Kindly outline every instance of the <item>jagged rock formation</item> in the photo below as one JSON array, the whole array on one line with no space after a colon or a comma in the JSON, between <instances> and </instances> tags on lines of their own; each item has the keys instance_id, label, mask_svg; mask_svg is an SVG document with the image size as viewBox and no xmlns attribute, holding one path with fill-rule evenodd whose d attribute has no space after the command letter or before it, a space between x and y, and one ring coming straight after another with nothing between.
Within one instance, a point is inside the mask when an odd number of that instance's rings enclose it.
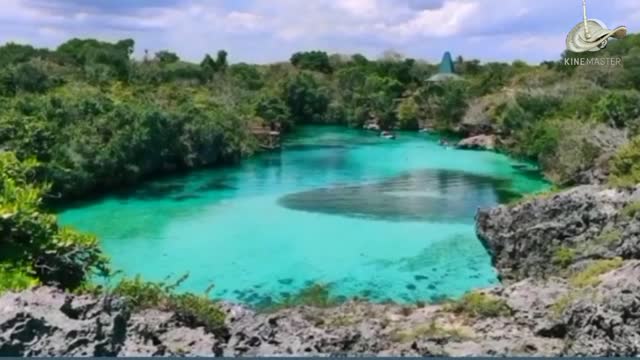
<instances>
[{"instance_id":1,"label":"jagged rock formation","mask_svg":"<svg viewBox=\"0 0 640 360\"><path fill-rule=\"evenodd\" d=\"M631 261L619 269L600 276L600 284L572 303L564 313L563 322L567 329L567 338L565 354L572 356L638 356L640 352L640 261Z\"/></svg>"},{"instance_id":2,"label":"jagged rock formation","mask_svg":"<svg viewBox=\"0 0 640 360\"><path fill-rule=\"evenodd\" d=\"M541 196L514 206L504 206L479 211L476 218L478 235L492 255L494 265L498 270L503 281L511 282L530 277L542 277L553 274L561 270L563 264L559 263L558 253L564 249L575 257L571 263L575 266L579 266L581 262L597 259L620 257L624 259L640 259L640 220L624 210L640 200L640 187L633 189L612 189L601 186L586 186L579 187L560 193Z\"/></svg>"},{"instance_id":3,"label":"jagged rock formation","mask_svg":"<svg viewBox=\"0 0 640 360\"><path fill-rule=\"evenodd\" d=\"M196 356L332 355L355 354L384 355L507 355L560 354L562 344L561 340L534 335L535 321L523 322L519 320L540 315L529 315L531 303L544 305L563 294L563 288L536 291L539 297L523 296L523 289L515 287L495 292L508 299L514 309L516 316L487 319L472 319L445 311L442 306L407 307L359 302L350 302L331 308L298 307L267 314L258 313L240 306L224 304L227 314L227 330L217 334L208 333L199 327L193 328L179 322L173 314L155 310L130 313L120 300L71 295L54 288L43 287L0 297L0 355L11 356L115 356L183 355Z\"/></svg>"}]
</instances>

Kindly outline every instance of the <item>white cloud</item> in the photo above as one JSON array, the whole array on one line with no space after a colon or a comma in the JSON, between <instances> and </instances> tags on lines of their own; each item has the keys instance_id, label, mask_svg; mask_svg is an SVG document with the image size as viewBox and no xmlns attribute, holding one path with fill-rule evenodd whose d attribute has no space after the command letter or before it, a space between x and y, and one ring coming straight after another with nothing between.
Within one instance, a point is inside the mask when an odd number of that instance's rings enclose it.
<instances>
[{"instance_id":1,"label":"white cloud","mask_svg":"<svg viewBox=\"0 0 640 360\"><path fill-rule=\"evenodd\" d=\"M346 11L350 14L357 17L374 18L380 16L379 8L380 4L375 0L344 0L336 2L336 7Z\"/></svg>"},{"instance_id":2,"label":"white cloud","mask_svg":"<svg viewBox=\"0 0 640 360\"><path fill-rule=\"evenodd\" d=\"M260 29L263 19L261 16L252 13L244 12L239 12L233 11L225 16L230 26L232 28L237 26L243 29L247 29L251 30Z\"/></svg>"},{"instance_id":3,"label":"white cloud","mask_svg":"<svg viewBox=\"0 0 640 360\"><path fill-rule=\"evenodd\" d=\"M246 0L239 2L232 0L114 0L110 1L66 0L0 0L0 42L18 40L41 46L54 46L69 37L95 37L106 40L130 37L136 39L138 54L146 48L152 51L171 49L188 59L199 60L206 53L222 48L229 50L231 60L268 61L287 59L292 51L315 49L346 52L361 52L373 56L393 47L411 55L439 58L443 50L454 50L468 57L495 58L506 59L525 56L536 59L542 54L558 55L563 50L562 37L581 18L580 0ZM634 20L640 18L640 0L620 0L594 1L590 3L590 14L610 25L627 24L633 32Z\"/></svg>"},{"instance_id":4,"label":"white cloud","mask_svg":"<svg viewBox=\"0 0 640 360\"><path fill-rule=\"evenodd\" d=\"M420 11L415 17L404 23L399 24L386 27L390 32L403 36L409 36L442 37L460 34L465 27L465 23L474 17L480 15L478 4L473 2L453 1L447 1L442 8L435 9L428 9Z\"/></svg>"}]
</instances>

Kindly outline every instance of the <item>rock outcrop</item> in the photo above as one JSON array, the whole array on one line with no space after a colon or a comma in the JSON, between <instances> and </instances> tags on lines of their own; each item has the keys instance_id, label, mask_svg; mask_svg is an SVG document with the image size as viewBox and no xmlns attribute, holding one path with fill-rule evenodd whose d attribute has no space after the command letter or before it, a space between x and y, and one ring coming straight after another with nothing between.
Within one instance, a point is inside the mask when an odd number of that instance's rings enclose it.
<instances>
[{"instance_id":1,"label":"rock outcrop","mask_svg":"<svg viewBox=\"0 0 640 360\"><path fill-rule=\"evenodd\" d=\"M510 282L516 281L529 277L544 277L558 272L568 262L577 266L580 262L598 259L620 257L624 259L640 259L640 220L626 211L640 200L640 187L633 189L613 189L601 186L592 186L586 185L556 194L543 195L513 206L503 206L491 209L480 210L476 216L477 232L480 239L491 254L495 266L498 270L503 281Z\"/></svg>"},{"instance_id":2,"label":"rock outcrop","mask_svg":"<svg viewBox=\"0 0 640 360\"><path fill-rule=\"evenodd\" d=\"M592 289L569 305L563 316L563 322L567 329L567 344L564 353L570 356L614 356L637 357L640 353L640 261L630 261L619 269L600 276L599 285Z\"/></svg>"},{"instance_id":3,"label":"rock outcrop","mask_svg":"<svg viewBox=\"0 0 640 360\"><path fill-rule=\"evenodd\" d=\"M588 185L555 194L540 196L514 206L505 206L480 211L477 216L477 232L489 252L506 286L503 293L522 286L527 297L536 292L539 299L543 290L526 283L530 281L562 284L564 294L542 307L529 304L531 311L523 311L537 327L536 336L561 338L564 344L561 354L571 356L639 356L640 349L640 188L614 189L602 186Z\"/></svg>"},{"instance_id":4,"label":"rock outcrop","mask_svg":"<svg viewBox=\"0 0 640 360\"><path fill-rule=\"evenodd\" d=\"M166 356L173 355L198 356L331 355L490 355L560 355L564 344L560 339L536 335L536 319L543 316L547 305L567 291L556 283L530 285L539 291L525 297L527 284L515 285L510 288L492 291L495 295L505 299L514 308L514 316L484 319L449 312L445 306L406 306L352 301L331 308L298 307L271 313L259 313L237 305L222 304L228 315L225 332L212 334L199 327L190 327L179 322L173 314L156 310L147 310L135 313L129 312L121 300L69 294L57 289L44 287L18 293L9 293L0 297L0 356Z\"/></svg>"},{"instance_id":5,"label":"rock outcrop","mask_svg":"<svg viewBox=\"0 0 640 360\"><path fill-rule=\"evenodd\" d=\"M9 293L0 297L0 356L114 356L121 353L127 334L127 326L130 315L122 303L116 300L106 301L88 296L73 296L52 288L47 287L15 294Z\"/></svg>"},{"instance_id":6,"label":"rock outcrop","mask_svg":"<svg viewBox=\"0 0 640 360\"><path fill-rule=\"evenodd\" d=\"M457 147L461 149L476 150L496 150L497 138L495 135L478 135L476 136L470 137L462 140L458 142Z\"/></svg>"}]
</instances>

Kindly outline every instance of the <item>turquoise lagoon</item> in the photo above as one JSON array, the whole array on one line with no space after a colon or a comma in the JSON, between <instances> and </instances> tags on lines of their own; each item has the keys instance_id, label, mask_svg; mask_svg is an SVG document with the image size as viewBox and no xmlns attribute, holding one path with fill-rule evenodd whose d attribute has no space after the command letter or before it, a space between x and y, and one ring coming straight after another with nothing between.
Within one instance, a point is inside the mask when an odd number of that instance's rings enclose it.
<instances>
[{"instance_id":1,"label":"turquoise lagoon","mask_svg":"<svg viewBox=\"0 0 640 360\"><path fill-rule=\"evenodd\" d=\"M435 135L401 132L396 140L381 139L373 133L332 127L304 127L288 138L281 152L261 154L237 166L197 172L147 183L137 188L63 210L60 214L61 223L98 235L115 268L129 275L141 274L147 280L162 280L190 273L182 289L199 292L214 284L214 297L256 305L265 305L294 293L313 283L330 284L333 295L344 297L360 296L376 301L416 302L459 296L470 289L489 286L498 282L489 257L474 232L474 216L477 208L491 206L548 187L534 168L497 153L456 150L440 146Z\"/></svg>"}]
</instances>

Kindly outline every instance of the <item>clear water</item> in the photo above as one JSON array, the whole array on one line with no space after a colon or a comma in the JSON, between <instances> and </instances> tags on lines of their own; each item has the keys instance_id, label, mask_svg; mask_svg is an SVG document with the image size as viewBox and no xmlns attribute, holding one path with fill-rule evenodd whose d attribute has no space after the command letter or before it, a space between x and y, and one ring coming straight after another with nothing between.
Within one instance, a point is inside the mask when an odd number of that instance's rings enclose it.
<instances>
[{"instance_id":1,"label":"clear water","mask_svg":"<svg viewBox=\"0 0 640 360\"><path fill-rule=\"evenodd\" d=\"M496 153L455 150L439 147L436 136L402 132L396 140L381 139L369 132L328 127L308 127L300 130L286 141L282 152L259 155L236 167L203 171L149 183L138 188L64 210L60 214L60 222L98 235L116 267L129 275L139 274L149 280L163 280L168 276L190 275L184 286L184 290L203 291L213 283L215 297L253 304L268 304L314 283L330 284L335 296L364 296L374 301L412 302L458 296L473 288L488 286L497 281L490 259L474 233L474 215L477 208L504 202L525 193L541 190L547 186L534 169Z\"/></svg>"}]
</instances>

